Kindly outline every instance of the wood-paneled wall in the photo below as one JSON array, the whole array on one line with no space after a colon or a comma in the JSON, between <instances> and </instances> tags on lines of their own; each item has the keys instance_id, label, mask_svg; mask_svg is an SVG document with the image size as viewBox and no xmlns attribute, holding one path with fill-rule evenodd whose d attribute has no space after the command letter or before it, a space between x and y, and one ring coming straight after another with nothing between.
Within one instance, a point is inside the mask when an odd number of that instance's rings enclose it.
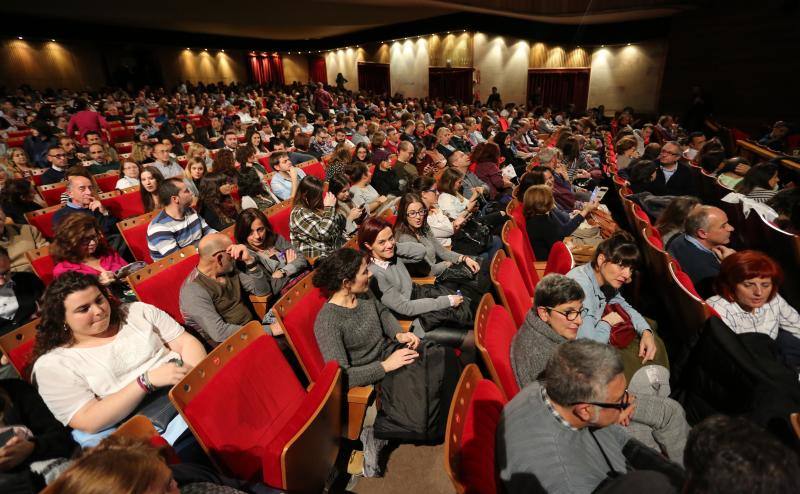
<instances>
[{"instance_id":1,"label":"wood-paneled wall","mask_svg":"<svg viewBox=\"0 0 800 494\"><path fill-rule=\"evenodd\" d=\"M95 47L54 42L44 42L12 39L0 42L0 84L5 85L9 88L15 88L22 84L28 84L37 89L49 88L63 88L74 89L99 88L105 84L105 76L103 72L101 55Z\"/></svg>"},{"instance_id":2,"label":"wood-paneled wall","mask_svg":"<svg viewBox=\"0 0 800 494\"><path fill-rule=\"evenodd\" d=\"M156 51L156 56L161 68L165 84L170 88L182 81L188 80L192 82L214 83L222 81L227 83L234 82L245 82L249 79L246 64L246 52L237 50L224 52L216 50L207 51L172 48L161 48Z\"/></svg>"},{"instance_id":3,"label":"wood-paneled wall","mask_svg":"<svg viewBox=\"0 0 800 494\"><path fill-rule=\"evenodd\" d=\"M591 66L591 56L585 49L578 47L567 47L566 49L560 46L550 46L541 42L536 42L531 45L529 65L530 68L583 68Z\"/></svg>"}]
</instances>

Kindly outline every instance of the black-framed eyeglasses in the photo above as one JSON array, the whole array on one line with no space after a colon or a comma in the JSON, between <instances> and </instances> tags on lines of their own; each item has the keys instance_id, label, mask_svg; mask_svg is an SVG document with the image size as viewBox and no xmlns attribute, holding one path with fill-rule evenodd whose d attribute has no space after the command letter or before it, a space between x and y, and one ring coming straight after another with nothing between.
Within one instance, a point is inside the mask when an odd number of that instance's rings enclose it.
<instances>
[{"instance_id":1,"label":"black-framed eyeglasses","mask_svg":"<svg viewBox=\"0 0 800 494\"><path fill-rule=\"evenodd\" d=\"M437 194L439 193L438 189L428 189L424 191L432 193Z\"/></svg>"},{"instance_id":2,"label":"black-framed eyeglasses","mask_svg":"<svg viewBox=\"0 0 800 494\"><path fill-rule=\"evenodd\" d=\"M417 211L408 211L407 214L408 217L424 217L427 213L427 209L421 209Z\"/></svg>"},{"instance_id":3,"label":"black-framed eyeglasses","mask_svg":"<svg viewBox=\"0 0 800 494\"><path fill-rule=\"evenodd\" d=\"M565 317L568 321L572 321L576 320L579 316L584 317L588 311L588 308L582 308L579 310L568 310L564 312L556 309L552 307L543 307L553 312L560 314Z\"/></svg>"},{"instance_id":4,"label":"black-framed eyeglasses","mask_svg":"<svg viewBox=\"0 0 800 494\"><path fill-rule=\"evenodd\" d=\"M618 403L592 402L574 402L569 404L569 406L572 406L580 404L588 404L600 407L602 408L615 409L622 411L626 410L631 405L630 400L630 396L628 390L626 389L623 394L623 395Z\"/></svg>"}]
</instances>

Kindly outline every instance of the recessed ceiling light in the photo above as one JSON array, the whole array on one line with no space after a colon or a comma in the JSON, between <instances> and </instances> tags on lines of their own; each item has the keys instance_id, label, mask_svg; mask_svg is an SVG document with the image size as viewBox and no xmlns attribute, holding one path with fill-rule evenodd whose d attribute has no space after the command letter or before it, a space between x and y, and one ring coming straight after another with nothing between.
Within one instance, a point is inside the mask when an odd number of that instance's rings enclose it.
<instances>
[{"instance_id":1,"label":"recessed ceiling light","mask_svg":"<svg viewBox=\"0 0 800 494\"><path fill-rule=\"evenodd\" d=\"M17 39L19 40L23 40L23 37L22 36L18 36Z\"/></svg>"}]
</instances>

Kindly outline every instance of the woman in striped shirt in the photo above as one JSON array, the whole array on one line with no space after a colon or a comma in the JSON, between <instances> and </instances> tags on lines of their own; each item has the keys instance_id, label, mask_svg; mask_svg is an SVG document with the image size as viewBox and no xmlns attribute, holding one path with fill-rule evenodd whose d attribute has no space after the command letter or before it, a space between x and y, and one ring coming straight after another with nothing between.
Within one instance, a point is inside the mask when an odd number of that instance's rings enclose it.
<instances>
[{"instance_id":1,"label":"woman in striped shirt","mask_svg":"<svg viewBox=\"0 0 800 494\"><path fill-rule=\"evenodd\" d=\"M735 191L754 201L761 203L765 203L777 193L779 180L778 171L778 167L775 163L763 162L750 168L745 175L741 182L737 185Z\"/></svg>"}]
</instances>

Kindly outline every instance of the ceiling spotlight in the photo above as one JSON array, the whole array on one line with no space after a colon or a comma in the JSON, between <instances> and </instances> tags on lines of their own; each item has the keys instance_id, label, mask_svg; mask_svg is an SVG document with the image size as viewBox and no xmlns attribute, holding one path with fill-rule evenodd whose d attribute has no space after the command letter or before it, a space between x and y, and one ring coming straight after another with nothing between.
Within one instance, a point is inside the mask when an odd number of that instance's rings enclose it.
<instances>
[{"instance_id":1,"label":"ceiling spotlight","mask_svg":"<svg viewBox=\"0 0 800 494\"><path fill-rule=\"evenodd\" d=\"M204 52L208 52L208 49L206 48L205 47Z\"/></svg>"},{"instance_id":2,"label":"ceiling spotlight","mask_svg":"<svg viewBox=\"0 0 800 494\"><path fill-rule=\"evenodd\" d=\"M631 43L627 43L627 46L631 46L632 44Z\"/></svg>"},{"instance_id":3,"label":"ceiling spotlight","mask_svg":"<svg viewBox=\"0 0 800 494\"><path fill-rule=\"evenodd\" d=\"M56 42L56 40L54 39L49 40L52 42Z\"/></svg>"},{"instance_id":4,"label":"ceiling spotlight","mask_svg":"<svg viewBox=\"0 0 800 494\"><path fill-rule=\"evenodd\" d=\"M23 37L22 36L18 36L17 39L19 40L23 40Z\"/></svg>"},{"instance_id":5,"label":"ceiling spotlight","mask_svg":"<svg viewBox=\"0 0 800 494\"><path fill-rule=\"evenodd\" d=\"M604 43L602 46L601 44L601 48L605 48L605 47Z\"/></svg>"},{"instance_id":6,"label":"ceiling spotlight","mask_svg":"<svg viewBox=\"0 0 800 494\"><path fill-rule=\"evenodd\" d=\"M186 48L184 49L188 51L191 49L188 47Z\"/></svg>"}]
</instances>

